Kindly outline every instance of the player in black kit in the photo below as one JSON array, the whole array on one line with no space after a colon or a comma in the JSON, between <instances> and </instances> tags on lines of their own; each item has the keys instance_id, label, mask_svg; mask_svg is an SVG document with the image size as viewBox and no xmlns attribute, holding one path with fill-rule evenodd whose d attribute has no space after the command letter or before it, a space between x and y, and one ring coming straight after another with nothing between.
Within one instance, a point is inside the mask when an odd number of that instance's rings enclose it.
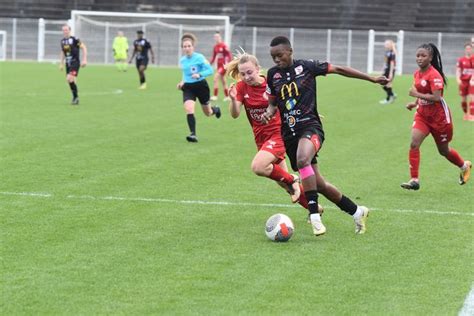
<instances>
[{"instance_id":1,"label":"player in black kit","mask_svg":"<svg viewBox=\"0 0 474 316\"><path fill-rule=\"evenodd\" d=\"M137 70L139 74L140 84L139 89L146 89L146 84L145 71L147 67L149 60L148 56L148 52L150 52L152 65L154 62L154 54L153 50L149 41L143 37L144 32L138 29L137 34L137 39L133 42L134 50L132 55L129 61L131 63L136 54L136 64Z\"/></svg>"},{"instance_id":2,"label":"player in black kit","mask_svg":"<svg viewBox=\"0 0 474 316\"><path fill-rule=\"evenodd\" d=\"M64 63L66 63L66 78L72 92L73 98L71 104L74 105L78 105L79 103L78 91L76 81L77 83L77 78L80 67L85 67L87 64L87 49L84 43L83 43L78 39L71 35L71 29L69 25L64 25L62 29L64 37L61 41L61 51L60 70L62 71L64 67ZM82 50L82 64L80 57L80 50Z\"/></svg>"},{"instance_id":3,"label":"player in black kit","mask_svg":"<svg viewBox=\"0 0 474 316\"><path fill-rule=\"evenodd\" d=\"M316 95L316 76L334 73L349 77L361 79L384 85L388 82L387 77L373 77L349 67L338 66L323 62L311 60L299 60L293 59L293 50L287 37L277 36L271 42L270 54L276 65L267 71L267 90L269 105L263 116L264 120L269 121L275 114L278 106L282 122L282 134L288 156L293 170L299 171L308 204L313 231L316 236L324 234L326 229L318 212L318 193L322 194L328 199L337 205L340 209L353 216L355 223L355 234L363 234L366 230L366 221L369 211L367 207L357 205L343 194L334 186L323 178L318 169L316 158L324 140L324 133L321 121L317 110Z\"/></svg>"}]
</instances>

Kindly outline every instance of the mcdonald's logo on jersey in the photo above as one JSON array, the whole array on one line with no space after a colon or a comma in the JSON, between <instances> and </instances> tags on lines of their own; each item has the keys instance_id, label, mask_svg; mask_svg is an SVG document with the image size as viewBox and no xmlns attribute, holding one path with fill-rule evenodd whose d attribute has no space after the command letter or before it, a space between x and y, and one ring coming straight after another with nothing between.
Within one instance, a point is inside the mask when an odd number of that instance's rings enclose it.
<instances>
[{"instance_id":1,"label":"mcdonald's logo on jersey","mask_svg":"<svg viewBox=\"0 0 474 316\"><path fill-rule=\"evenodd\" d=\"M288 84L284 84L281 89L280 94L281 92L281 97L284 101L286 99L285 96L285 90L287 91L288 97L292 98L293 96L293 91L294 89L295 97L298 96L299 96L299 91L296 82L292 81L294 82L292 82Z\"/></svg>"}]
</instances>

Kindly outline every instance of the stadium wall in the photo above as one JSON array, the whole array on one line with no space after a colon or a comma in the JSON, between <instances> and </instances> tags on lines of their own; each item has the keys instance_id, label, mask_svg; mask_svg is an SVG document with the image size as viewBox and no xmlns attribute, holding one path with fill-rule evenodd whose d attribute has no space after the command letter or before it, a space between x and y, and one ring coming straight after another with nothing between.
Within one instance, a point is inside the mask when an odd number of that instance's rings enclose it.
<instances>
[{"instance_id":1,"label":"stadium wall","mask_svg":"<svg viewBox=\"0 0 474 316\"><path fill-rule=\"evenodd\" d=\"M387 30L397 30L433 32L450 32L469 33L474 30L474 1L470 0L314 0L297 0L293 1L281 0L264 1L258 0L119 0L10 0L0 0L0 17L60 19L68 19L70 10L77 10L168 13L225 15L230 16L232 24L243 26L300 28L319 29Z\"/></svg>"}]
</instances>

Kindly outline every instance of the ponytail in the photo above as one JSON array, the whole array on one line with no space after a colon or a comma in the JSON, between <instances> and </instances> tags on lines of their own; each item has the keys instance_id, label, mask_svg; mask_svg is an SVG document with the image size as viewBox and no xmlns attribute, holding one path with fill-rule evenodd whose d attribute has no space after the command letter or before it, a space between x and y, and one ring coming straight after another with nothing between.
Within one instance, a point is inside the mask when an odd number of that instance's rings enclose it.
<instances>
[{"instance_id":1,"label":"ponytail","mask_svg":"<svg viewBox=\"0 0 474 316\"><path fill-rule=\"evenodd\" d=\"M433 43L428 43L430 44L423 44L418 48L422 48L425 49L431 54L432 58L431 65L439 72L443 79L444 84L447 85L447 79L443 71L443 67L442 62L441 55L438 49Z\"/></svg>"},{"instance_id":2,"label":"ponytail","mask_svg":"<svg viewBox=\"0 0 474 316\"><path fill-rule=\"evenodd\" d=\"M259 64L258 60L255 56L245 53L242 49L242 53L238 52L236 56L234 57L232 61L231 61L225 65L226 73L229 76L235 80L240 80L240 76L238 68L239 64L243 64L247 62L252 62L256 67L260 67Z\"/></svg>"}]
</instances>

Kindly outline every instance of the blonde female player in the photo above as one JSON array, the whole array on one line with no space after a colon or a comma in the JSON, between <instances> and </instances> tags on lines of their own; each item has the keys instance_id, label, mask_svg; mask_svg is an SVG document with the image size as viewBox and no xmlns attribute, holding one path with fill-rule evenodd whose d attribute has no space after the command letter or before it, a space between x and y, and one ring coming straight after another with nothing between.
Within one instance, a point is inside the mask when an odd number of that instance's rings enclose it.
<instances>
[{"instance_id":1,"label":"blonde female player","mask_svg":"<svg viewBox=\"0 0 474 316\"><path fill-rule=\"evenodd\" d=\"M260 74L260 67L256 57L246 53L242 53L237 55L230 63L226 65L226 73L238 82L230 86L229 93L230 101L229 106L229 110L233 118L238 118L240 114L242 105L243 105L248 119L252 127L258 151L251 164L251 169L256 175L266 177L275 181L290 194L293 203L299 202L303 207L307 209L308 205L300 184L298 176L290 174L286 165L285 158L285 147L281 135L281 121L277 114L268 124L264 124L261 117L268 106L268 99L266 93L266 78Z\"/></svg>"}]
</instances>

